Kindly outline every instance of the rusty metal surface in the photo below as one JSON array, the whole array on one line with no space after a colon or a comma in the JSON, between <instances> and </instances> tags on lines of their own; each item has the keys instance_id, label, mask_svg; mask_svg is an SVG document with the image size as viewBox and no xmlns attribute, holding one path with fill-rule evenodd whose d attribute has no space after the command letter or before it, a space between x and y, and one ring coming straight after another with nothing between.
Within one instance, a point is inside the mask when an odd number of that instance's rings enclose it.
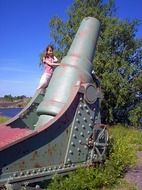
<instances>
[{"instance_id":1,"label":"rusty metal surface","mask_svg":"<svg viewBox=\"0 0 142 190\"><path fill-rule=\"evenodd\" d=\"M29 136L32 132L32 131L28 129L12 128L3 125L3 126L0 127L0 151L5 147L9 146L8 145L8 144L12 144L13 142L17 141L22 138L26 136Z\"/></svg>"}]
</instances>

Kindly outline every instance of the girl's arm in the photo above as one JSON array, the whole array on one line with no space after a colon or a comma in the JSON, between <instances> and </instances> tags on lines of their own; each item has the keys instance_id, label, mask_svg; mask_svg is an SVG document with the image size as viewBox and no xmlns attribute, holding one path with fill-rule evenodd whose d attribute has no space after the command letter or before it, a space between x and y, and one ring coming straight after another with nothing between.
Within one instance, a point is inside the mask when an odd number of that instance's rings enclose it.
<instances>
[{"instance_id":1,"label":"girl's arm","mask_svg":"<svg viewBox=\"0 0 142 190\"><path fill-rule=\"evenodd\" d=\"M53 59L54 57L54 61L52 62L57 63L58 61L58 60L54 55Z\"/></svg>"},{"instance_id":2,"label":"girl's arm","mask_svg":"<svg viewBox=\"0 0 142 190\"><path fill-rule=\"evenodd\" d=\"M58 66L59 64L60 63L55 63L48 60L47 58L43 57L43 63L46 64L47 64L51 66Z\"/></svg>"},{"instance_id":3,"label":"girl's arm","mask_svg":"<svg viewBox=\"0 0 142 190\"><path fill-rule=\"evenodd\" d=\"M53 62L55 66L59 66L58 60L54 55L54 59Z\"/></svg>"}]
</instances>

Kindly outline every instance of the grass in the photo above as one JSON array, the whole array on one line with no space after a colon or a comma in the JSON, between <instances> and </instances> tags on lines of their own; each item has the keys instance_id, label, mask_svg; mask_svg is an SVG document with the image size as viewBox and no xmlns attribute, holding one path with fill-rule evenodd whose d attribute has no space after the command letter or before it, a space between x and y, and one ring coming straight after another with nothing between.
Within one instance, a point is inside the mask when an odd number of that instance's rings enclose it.
<instances>
[{"instance_id":1,"label":"grass","mask_svg":"<svg viewBox=\"0 0 142 190\"><path fill-rule=\"evenodd\" d=\"M123 179L124 174L127 168L132 166L136 164L136 153L139 149L139 145L142 145L142 133L139 131L133 128L127 128L120 125L116 125L118 126L110 127L109 129L109 133L111 137L112 144L113 144L111 152L103 167L91 168L81 168L78 170L72 173L67 177L55 176L51 183L49 184L48 189L49 190L104 190L112 190L116 189L127 190L136 190L136 188L134 184L127 184Z\"/></svg>"},{"instance_id":2,"label":"grass","mask_svg":"<svg viewBox=\"0 0 142 190\"><path fill-rule=\"evenodd\" d=\"M6 122L9 118L1 116L0 117L0 123L2 123Z\"/></svg>"}]
</instances>

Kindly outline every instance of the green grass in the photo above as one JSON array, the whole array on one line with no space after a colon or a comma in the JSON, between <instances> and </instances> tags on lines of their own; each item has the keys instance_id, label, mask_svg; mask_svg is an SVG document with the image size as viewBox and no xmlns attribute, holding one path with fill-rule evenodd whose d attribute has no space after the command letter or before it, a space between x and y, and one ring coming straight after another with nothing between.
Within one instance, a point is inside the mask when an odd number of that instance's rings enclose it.
<instances>
[{"instance_id":1,"label":"green grass","mask_svg":"<svg viewBox=\"0 0 142 190\"><path fill-rule=\"evenodd\" d=\"M119 189L130 190L136 190L136 188L133 184L129 184L128 189L127 186L123 180L124 173L128 167L135 165L136 161L136 153L139 149L139 145L142 145L142 133L139 131L133 128L127 128L120 126L122 125L116 125L118 126L111 127L109 128L109 132L113 146L110 154L104 165L105 166L94 168L81 168L76 171L72 173L67 177L55 176L54 178L48 187L48 190L103 190Z\"/></svg>"},{"instance_id":2,"label":"green grass","mask_svg":"<svg viewBox=\"0 0 142 190\"><path fill-rule=\"evenodd\" d=\"M9 118L1 116L0 117L0 123L2 123L6 122Z\"/></svg>"}]
</instances>

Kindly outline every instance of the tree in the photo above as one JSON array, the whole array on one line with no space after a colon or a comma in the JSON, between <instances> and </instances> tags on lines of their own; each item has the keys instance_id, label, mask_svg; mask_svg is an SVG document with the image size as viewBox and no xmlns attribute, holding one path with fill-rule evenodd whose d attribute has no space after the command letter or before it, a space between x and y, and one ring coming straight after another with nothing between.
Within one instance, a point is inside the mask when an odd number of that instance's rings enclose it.
<instances>
[{"instance_id":1,"label":"tree","mask_svg":"<svg viewBox=\"0 0 142 190\"><path fill-rule=\"evenodd\" d=\"M74 0L67 13L68 17L67 21L64 21L57 17L53 17L50 22L51 35L53 38L54 43L57 49L58 56L61 57L65 55L70 46L80 24L83 18L89 16L95 17L100 20L101 24L101 30L99 40L97 46L96 55L93 64L94 64L94 68L98 76L101 80L101 84L104 97L102 104L102 116L103 122L109 123L122 122L128 122L128 119L134 121L133 117L131 113L136 109L136 106L141 107L142 106L138 100L137 102L136 93L142 91L142 39L136 39L136 33L139 22L138 20L128 21L130 20L120 20L116 15L115 2L112 0L108 0L106 3L102 0ZM135 116L135 120L139 121L139 116Z\"/></svg>"}]
</instances>

